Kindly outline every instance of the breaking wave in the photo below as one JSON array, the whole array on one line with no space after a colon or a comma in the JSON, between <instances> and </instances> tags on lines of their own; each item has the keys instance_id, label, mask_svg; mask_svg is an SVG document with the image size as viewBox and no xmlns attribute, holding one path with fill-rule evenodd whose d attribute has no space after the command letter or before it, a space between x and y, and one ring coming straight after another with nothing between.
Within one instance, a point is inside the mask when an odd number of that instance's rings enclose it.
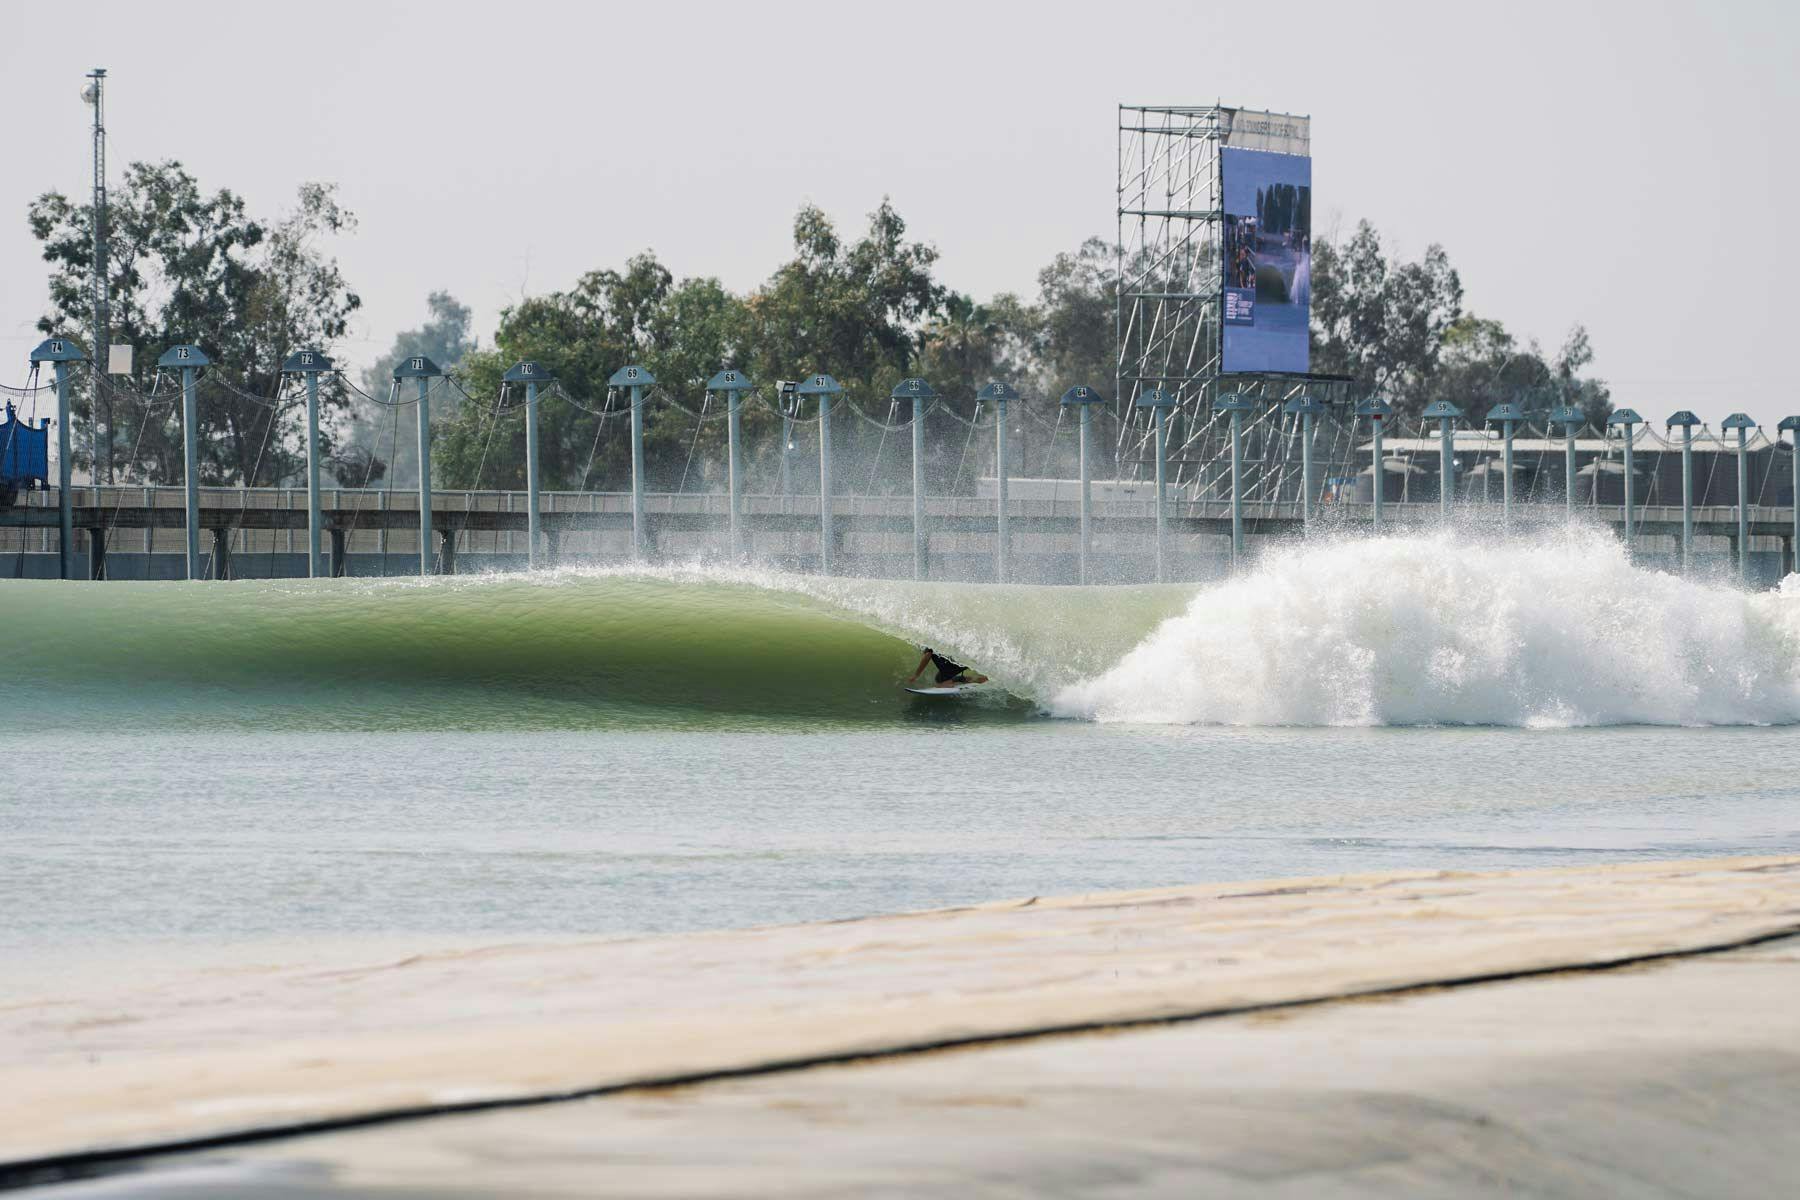
<instances>
[{"instance_id":1,"label":"breaking wave","mask_svg":"<svg viewBox=\"0 0 1800 1200\"><path fill-rule=\"evenodd\" d=\"M0 609L10 636L0 694L6 728L211 726L381 730L664 728L887 722L955 711L957 720L1019 720L1047 716L1107 722L1264 725L1474 724L1520 726L1779 723L1800 720L1800 581L1791 577L1778 592L1754 594L1635 567L1605 531L1576 529L1528 540L1472 542L1451 534L1312 542L1274 552L1246 575L1214 586L1071 588L850 580L714 567L584 570L423 580L242 581L229 583L17 582L0 585ZM975 703L928 703L899 690L921 643L929 643L991 675L998 685Z\"/></svg>"}]
</instances>

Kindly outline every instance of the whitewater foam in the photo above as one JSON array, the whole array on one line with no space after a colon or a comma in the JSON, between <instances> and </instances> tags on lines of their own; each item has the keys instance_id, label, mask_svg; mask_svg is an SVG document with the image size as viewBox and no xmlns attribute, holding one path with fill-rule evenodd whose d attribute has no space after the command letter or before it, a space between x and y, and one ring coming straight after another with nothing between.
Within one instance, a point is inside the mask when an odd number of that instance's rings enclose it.
<instances>
[{"instance_id":1,"label":"whitewater foam","mask_svg":"<svg viewBox=\"0 0 1800 1200\"><path fill-rule=\"evenodd\" d=\"M1473 724L1540 728L1616 724L1767 724L1800 721L1800 579L1791 575L1777 592L1754 594L1633 566L1619 543L1603 531L1573 527L1533 538L1471 544L1455 532L1307 544L1275 552L1242 578L1200 590L1182 614L1167 621L1111 668L1056 693L1047 707L1059 716L1116 722L1294 725Z\"/></svg>"}]
</instances>

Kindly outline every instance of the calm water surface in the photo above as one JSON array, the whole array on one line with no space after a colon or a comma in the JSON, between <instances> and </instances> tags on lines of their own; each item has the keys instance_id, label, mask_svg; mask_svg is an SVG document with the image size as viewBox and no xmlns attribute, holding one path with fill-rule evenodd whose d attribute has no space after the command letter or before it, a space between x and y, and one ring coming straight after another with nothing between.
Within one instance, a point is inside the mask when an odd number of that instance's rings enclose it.
<instances>
[{"instance_id":1,"label":"calm water surface","mask_svg":"<svg viewBox=\"0 0 1800 1200\"><path fill-rule=\"evenodd\" d=\"M999 724L928 720L902 727L722 731L44 734L5 749L19 770L0 799L0 955L106 948L149 940L218 943L289 937L556 935L680 930L830 918L1039 894L1394 868L1487 868L1800 850L1800 729L1239 729L1111 726L1052 720Z\"/></svg>"}]
</instances>

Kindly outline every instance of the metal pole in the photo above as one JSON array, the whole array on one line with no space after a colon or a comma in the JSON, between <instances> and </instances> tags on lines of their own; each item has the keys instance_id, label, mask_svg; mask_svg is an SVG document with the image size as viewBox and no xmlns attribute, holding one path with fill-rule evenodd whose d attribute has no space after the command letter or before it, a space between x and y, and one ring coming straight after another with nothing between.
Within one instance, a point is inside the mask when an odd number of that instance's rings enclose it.
<instances>
[{"instance_id":1,"label":"metal pole","mask_svg":"<svg viewBox=\"0 0 1800 1200\"><path fill-rule=\"evenodd\" d=\"M632 487L632 548L634 561L644 559L647 532L644 501L643 388L641 384L632 384L630 388Z\"/></svg>"},{"instance_id":2,"label":"metal pole","mask_svg":"<svg viewBox=\"0 0 1800 1200\"><path fill-rule=\"evenodd\" d=\"M434 558L431 543L432 527L430 452L430 430L429 381L421 376L417 381L417 429L419 476L418 488L419 502L419 541L420 575L425 576L433 574Z\"/></svg>"},{"instance_id":3,"label":"metal pole","mask_svg":"<svg viewBox=\"0 0 1800 1200\"><path fill-rule=\"evenodd\" d=\"M741 431L741 392L735 388L727 391L729 538L730 555L735 558L743 556L742 499L743 476L740 441Z\"/></svg>"},{"instance_id":4,"label":"metal pole","mask_svg":"<svg viewBox=\"0 0 1800 1200\"><path fill-rule=\"evenodd\" d=\"M996 509L996 581L1002 583L1008 582L1009 529L1007 506L1007 457L1006 453L1008 405L1005 396L997 396L995 402L996 458L997 492Z\"/></svg>"},{"instance_id":5,"label":"metal pole","mask_svg":"<svg viewBox=\"0 0 1800 1200\"><path fill-rule=\"evenodd\" d=\"M1308 412L1302 415L1302 470L1301 493L1303 528L1305 533L1310 534L1313 521L1313 439L1314 427L1312 414Z\"/></svg>"},{"instance_id":6,"label":"metal pole","mask_svg":"<svg viewBox=\"0 0 1800 1200\"><path fill-rule=\"evenodd\" d=\"M1440 517L1447 521L1450 517L1453 503L1454 481L1454 468L1453 437L1450 417L1440 417Z\"/></svg>"},{"instance_id":7,"label":"metal pole","mask_svg":"<svg viewBox=\"0 0 1800 1200\"><path fill-rule=\"evenodd\" d=\"M1684 427L1684 440L1682 450L1682 504L1683 512L1682 535L1682 567L1684 573L1691 572L1694 534L1693 511L1692 461L1693 428L1691 424Z\"/></svg>"},{"instance_id":8,"label":"metal pole","mask_svg":"<svg viewBox=\"0 0 1800 1200\"><path fill-rule=\"evenodd\" d=\"M911 435L912 443L913 579L922 581L927 575L927 552L924 528L925 503L924 498L924 432L925 398L915 395L912 402L913 412Z\"/></svg>"},{"instance_id":9,"label":"metal pole","mask_svg":"<svg viewBox=\"0 0 1800 1200\"><path fill-rule=\"evenodd\" d=\"M307 469L309 577L317 578L324 575L321 540L322 528L320 493L320 461L318 412L319 372L309 370L306 374L307 396Z\"/></svg>"},{"instance_id":10,"label":"metal pole","mask_svg":"<svg viewBox=\"0 0 1800 1200\"><path fill-rule=\"evenodd\" d=\"M93 443L94 481L98 485L103 460L108 484L113 481L113 440L111 398L108 394L105 440L101 442L101 388L98 381L107 374L109 350L109 254L106 179L106 131L104 121L104 88L106 69L96 67L89 75L93 109L92 150L93 182L93 256L94 332L91 361L94 381L90 429Z\"/></svg>"},{"instance_id":11,"label":"metal pole","mask_svg":"<svg viewBox=\"0 0 1800 1200\"><path fill-rule=\"evenodd\" d=\"M1151 408L1155 439L1156 564L1156 578L1159 583L1167 581L1166 558L1166 478L1164 408L1160 405Z\"/></svg>"},{"instance_id":12,"label":"metal pole","mask_svg":"<svg viewBox=\"0 0 1800 1200\"><path fill-rule=\"evenodd\" d=\"M1624 502L1624 539L1628 557L1633 549L1633 427L1628 424L1623 427L1625 439L1623 454L1624 480L1623 498Z\"/></svg>"},{"instance_id":13,"label":"metal pole","mask_svg":"<svg viewBox=\"0 0 1800 1200\"><path fill-rule=\"evenodd\" d=\"M785 407L790 401L783 399L782 437L779 482L780 493L784 496L791 495L791 480L790 457L792 446L792 418ZM784 503L783 512L788 511Z\"/></svg>"},{"instance_id":14,"label":"metal pole","mask_svg":"<svg viewBox=\"0 0 1800 1200\"><path fill-rule=\"evenodd\" d=\"M1378 534L1381 532L1385 487L1385 463L1383 453L1383 418L1376 416L1371 418L1373 427L1374 483L1372 522L1374 532Z\"/></svg>"},{"instance_id":15,"label":"metal pole","mask_svg":"<svg viewBox=\"0 0 1800 1200\"><path fill-rule=\"evenodd\" d=\"M69 412L70 406L68 367L65 361L55 361L54 369L58 411L59 493L60 578L65 580L73 578L72 453Z\"/></svg>"},{"instance_id":16,"label":"metal pole","mask_svg":"<svg viewBox=\"0 0 1800 1200\"><path fill-rule=\"evenodd\" d=\"M200 578L200 552L199 499L197 465L197 405L195 368L183 366L182 372L184 465L187 579L192 580Z\"/></svg>"},{"instance_id":17,"label":"metal pole","mask_svg":"<svg viewBox=\"0 0 1800 1200\"><path fill-rule=\"evenodd\" d=\"M1794 452L1792 459L1793 485L1792 510L1794 533L1791 545L1793 573L1800 574L1800 428L1795 428L1794 433Z\"/></svg>"},{"instance_id":18,"label":"metal pole","mask_svg":"<svg viewBox=\"0 0 1800 1200\"><path fill-rule=\"evenodd\" d=\"M1566 509L1569 517L1573 518L1575 510L1576 482L1575 452L1576 428L1573 422L1566 422L1565 427L1565 461Z\"/></svg>"},{"instance_id":19,"label":"metal pole","mask_svg":"<svg viewBox=\"0 0 1800 1200\"><path fill-rule=\"evenodd\" d=\"M1080 517L1079 582L1084 585L1091 582L1090 556L1092 511L1090 457L1091 404L1080 404L1079 431Z\"/></svg>"},{"instance_id":20,"label":"metal pole","mask_svg":"<svg viewBox=\"0 0 1800 1200\"><path fill-rule=\"evenodd\" d=\"M819 396L820 512L820 571L826 575L832 574L833 528L830 429L831 394L821 392Z\"/></svg>"},{"instance_id":21,"label":"metal pole","mask_svg":"<svg viewBox=\"0 0 1800 1200\"><path fill-rule=\"evenodd\" d=\"M1510 530L1513 508L1514 469L1513 460L1515 422L1511 420L1503 421L1503 526Z\"/></svg>"},{"instance_id":22,"label":"metal pole","mask_svg":"<svg viewBox=\"0 0 1800 1200\"><path fill-rule=\"evenodd\" d=\"M536 381L527 381L526 386L526 411L525 416L526 434L528 513L528 569L536 569L540 561L541 519L540 498L540 466L538 388Z\"/></svg>"},{"instance_id":23,"label":"metal pole","mask_svg":"<svg viewBox=\"0 0 1800 1200\"><path fill-rule=\"evenodd\" d=\"M1232 566L1234 571L1240 567L1244 551L1242 455L1242 412L1235 409L1230 413L1231 435L1231 508L1232 530ZM1161 454L1159 441L1159 472L1161 465Z\"/></svg>"},{"instance_id":24,"label":"metal pole","mask_svg":"<svg viewBox=\"0 0 1800 1200\"><path fill-rule=\"evenodd\" d=\"M1739 549L1739 574L1741 583L1748 584L1749 566L1748 480L1747 459L1747 429L1741 426L1738 430L1737 474L1738 488L1738 504L1737 517Z\"/></svg>"}]
</instances>

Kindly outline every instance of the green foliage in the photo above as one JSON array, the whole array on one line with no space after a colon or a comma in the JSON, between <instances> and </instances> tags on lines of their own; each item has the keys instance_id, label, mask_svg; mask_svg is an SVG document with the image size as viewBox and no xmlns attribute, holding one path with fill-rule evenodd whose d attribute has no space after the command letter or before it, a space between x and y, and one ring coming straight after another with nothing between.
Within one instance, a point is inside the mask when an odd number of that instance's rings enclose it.
<instances>
[{"instance_id":1,"label":"green foliage","mask_svg":"<svg viewBox=\"0 0 1800 1200\"><path fill-rule=\"evenodd\" d=\"M210 372L252 396L273 397L280 384L279 367L289 352L305 346L330 351L360 303L333 261L317 248L320 240L355 228L354 215L337 203L333 185L302 184L294 208L274 221L256 220L229 189L207 195L179 162L131 163L109 201L111 337L134 346L135 376L125 383L147 391L162 351L181 343L198 344L217 365ZM295 445L300 418L292 405L278 411L221 385L202 391L198 419L201 482L272 484L294 477L301 464ZM91 342L92 209L51 191L30 205L28 224L52 270L49 282L51 309L38 323L41 330ZM114 468L154 483L181 479L180 432L171 408L102 395L114 408ZM340 411L347 401L334 387L322 397L327 411ZM79 396L75 415L90 420L94 397Z\"/></svg>"},{"instance_id":2,"label":"green foliage","mask_svg":"<svg viewBox=\"0 0 1800 1200\"><path fill-rule=\"evenodd\" d=\"M1603 424L1612 407L1605 383L1581 375L1594 359L1587 331L1578 324L1557 356L1547 356L1534 341L1522 348L1501 322L1462 311L1461 281L1441 246L1431 245L1417 263L1391 262L1375 230L1364 221L1346 242L1315 241L1313 271L1313 370L1353 375L1361 386L1383 393L1403 416L1414 417L1440 398L1456 404L1471 421L1479 421L1492 406L1507 401L1520 403L1528 415L1540 418L1554 407L1567 404L1582 407L1596 424Z\"/></svg>"},{"instance_id":3,"label":"green foliage","mask_svg":"<svg viewBox=\"0 0 1800 1200\"><path fill-rule=\"evenodd\" d=\"M472 312L446 291L434 291L427 298L428 320L419 328L398 333L389 351L363 372L362 389L368 396L359 396L351 406L346 449L332 461L333 471L342 486L365 486L385 481L390 486L417 486L418 454L414 413L391 406L394 370L403 358L424 354L445 371L455 368L478 344L471 334ZM462 396L456 390L436 387L431 396L435 419L455 416Z\"/></svg>"},{"instance_id":4,"label":"green foliage","mask_svg":"<svg viewBox=\"0 0 1800 1200\"><path fill-rule=\"evenodd\" d=\"M1442 247L1432 244L1417 263L1390 263L1377 233L1365 220L1346 243L1335 245L1324 239L1315 241L1312 273L1313 371L1351 375L1387 396L1398 412L1411 416L1424 409L1447 332L1461 314L1462 286Z\"/></svg>"},{"instance_id":5,"label":"green foliage","mask_svg":"<svg viewBox=\"0 0 1800 1200\"><path fill-rule=\"evenodd\" d=\"M425 324L403 333L363 377L372 399L349 406L343 388L329 388L324 401L349 443L334 461L342 484L416 482L413 412L386 406L395 362L422 353L453 372L474 403L453 388L433 389L434 474L439 487L522 488L525 456L520 394L497 406L503 372L518 359L536 359L560 380L540 398L540 447L546 489L624 488L630 478L624 397L609 397L608 378L628 362L646 366L660 381L645 414L647 483L653 488L724 486L725 422L692 420L714 372L736 366L771 397L778 379L833 373L869 423L848 412L832 426L845 460L869 464L856 489L905 490L906 454L874 455L897 436L870 425L911 415L888 401L894 383L915 373L931 380L949 411L970 420L976 391L989 380L1011 381L1027 397L1009 433L1020 472L1071 470L1072 440L1048 441L1062 392L1079 383L1114 392L1119 252L1099 237L1057 256L1038 274L1035 299L1004 292L983 302L937 280L938 251L914 239L886 199L851 240L818 208L804 205L793 220L793 255L748 295L735 295L714 278L677 279L651 252L581 276L570 289L525 299L503 310L491 346L478 346L468 308L443 291L430 294ZM274 395L284 355L301 345L330 350L360 302L317 243L355 225L327 185L303 185L295 209L274 222L253 219L231 191L206 194L178 163L132 164L112 203L114 329L137 347L138 388L147 387L155 359L169 344L198 342L244 393ZM1312 281L1313 370L1349 375L1411 416L1442 397L1477 419L1495 402L1517 399L1531 414L1574 403L1602 421L1611 408L1606 384L1585 375L1594 351L1579 325L1555 356L1519 342L1498 322L1463 311L1461 281L1441 246L1410 262L1392 259L1366 221L1345 240L1315 239ZM273 483L292 478L300 466L296 406L276 415L253 399L217 386L202 396L203 481ZM32 205L29 222L53 268L44 330L86 339L92 213L51 192ZM118 453L147 481L180 479L180 435L167 406L130 407L119 413ZM992 442L949 420L927 425L930 487L955 488L988 466ZM1187 291L1210 273L1213 249L1199 244L1168 262L1127 262L1128 276L1152 290ZM750 471L766 479L780 455L782 416L756 398L743 411ZM1258 198L1269 229L1308 225L1310 193L1277 187ZM815 436L807 425L795 425L796 463L816 462ZM796 468L795 482L803 491L811 471Z\"/></svg>"}]
</instances>

